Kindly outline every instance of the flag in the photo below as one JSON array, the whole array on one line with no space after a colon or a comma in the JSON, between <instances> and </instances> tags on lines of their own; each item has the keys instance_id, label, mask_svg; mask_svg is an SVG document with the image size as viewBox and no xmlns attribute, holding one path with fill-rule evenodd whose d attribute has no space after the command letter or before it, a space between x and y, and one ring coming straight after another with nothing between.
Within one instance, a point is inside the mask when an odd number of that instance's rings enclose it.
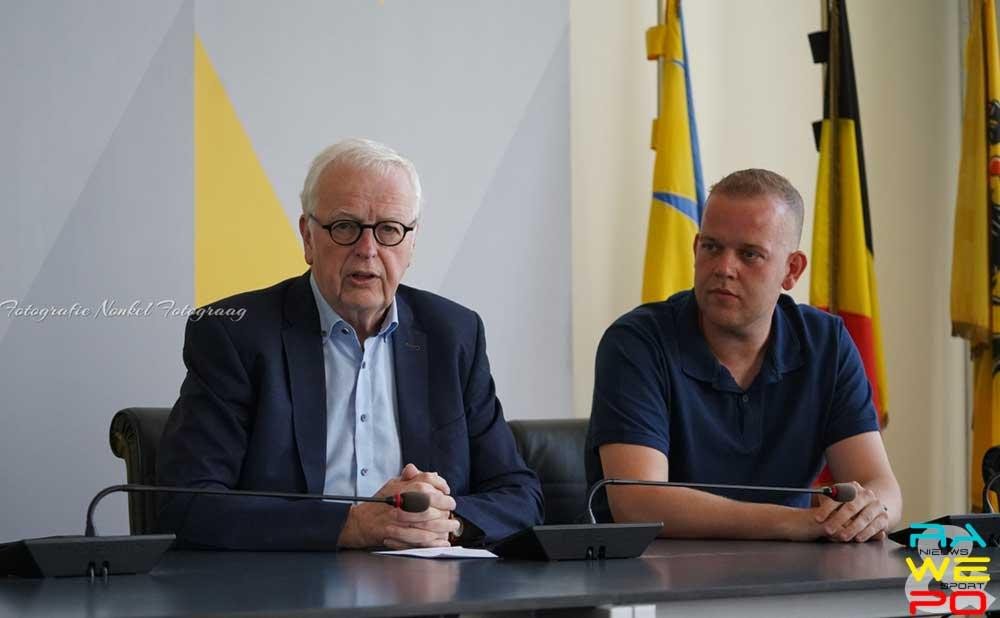
<instances>
[{"instance_id":1,"label":"flag","mask_svg":"<svg viewBox=\"0 0 1000 618\"><path fill-rule=\"evenodd\" d=\"M979 465L984 453L991 445L1000 444L1000 382L997 363L1000 353L1000 292L998 281L1000 243L997 238L1000 221L1000 73L994 0L971 0L970 26L966 47L966 86L962 136L962 149L956 202L951 289L952 334L969 340L974 368L974 382L970 487L971 503L980 507L982 483Z\"/></svg>"},{"instance_id":2,"label":"flag","mask_svg":"<svg viewBox=\"0 0 1000 618\"><path fill-rule=\"evenodd\" d=\"M700 224L704 200L697 134L692 101L689 69L679 0L667 0L661 24L646 31L647 59L660 61L658 117L653 121L651 144L656 153L653 180L652 204L649 217L641 302L661 301L675 292L692 288L694 267L693 243Z\"/></svg>"},{"instance_id":3,"label":"flag","mask_svg":"<svg viewBox=\"0 0 1000 618\"><path fill-rule=\"evenodd\" d=\"M820 152L812 245L813 266L810 289L810 303L842 318L862 358L881 428L888 422L888 394L880 322L861 125L846 8L843 0L827 0L827 31L810 35L815 62L827 63L824 93L824 119L813 126Z\"/></svg>"}]
</instances>

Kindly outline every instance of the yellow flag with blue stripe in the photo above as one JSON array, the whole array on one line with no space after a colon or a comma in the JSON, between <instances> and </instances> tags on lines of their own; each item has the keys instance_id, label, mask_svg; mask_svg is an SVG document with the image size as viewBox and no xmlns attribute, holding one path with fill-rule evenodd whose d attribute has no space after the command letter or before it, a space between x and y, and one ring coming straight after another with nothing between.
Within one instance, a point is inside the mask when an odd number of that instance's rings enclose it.
<instances>
[{"instance_id":1,"label":"yellow flag with blue stripe","mask_svg":"<svg viewBox=\"0 0 1000 618\"><path fill-rule=\"evenodd\" d=\"M675 292L691 288L693 284L694 262L693 243L700 224L704 201L697 132L692 101L689 68L679 0L666 0L662 24L648 30L646 34L647 59L660 61L660 73L658 117L653 122L651 145L656 153L653 180L652 200L649 218L642 290L642 303L663 300Z\"/></svg>"}]
</instances>

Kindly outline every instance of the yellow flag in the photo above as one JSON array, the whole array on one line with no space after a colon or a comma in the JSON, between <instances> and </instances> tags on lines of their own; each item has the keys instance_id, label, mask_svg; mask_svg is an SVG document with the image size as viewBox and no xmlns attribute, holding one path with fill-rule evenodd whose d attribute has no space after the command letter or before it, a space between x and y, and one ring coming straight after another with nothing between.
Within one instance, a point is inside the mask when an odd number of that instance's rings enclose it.
<instances>
[{"instance_id":1,"label":"yellow flag","mask_svg":"<svg viewBox=\"0 0 1000 618\"><path fill-rule=\"evenodd\" d=\"M647 31L647 59L661 61L658 119L654 119L651 144L656 153L643 280L642 302L661 301L673 293L692 287L694 263L693 242L699 226L704 202L697 136L691 93L689 70L679 0L666 0L663 23Z\"/></svg>"},{"instance_id":2,"label":"yellow flag","mask_svg":"<svg viewBox=\"0 0 1000 618\"><path fill-rule=\"evenodd\" d=\"M969 340L974 364L973 441L970 482L970 494L973 505L981 506L982 483L980 468L982 456L989 447L1000 443L1000 381L995 363L1000 356L1000 296L998 281L1000 243L997 239L1000 207L1000 60L993 0L971 0L970 28L966 46L966 88L963 118L962 153L956 203L951 290L951 313L953 334Z\"/></svg>"}]
</instances>

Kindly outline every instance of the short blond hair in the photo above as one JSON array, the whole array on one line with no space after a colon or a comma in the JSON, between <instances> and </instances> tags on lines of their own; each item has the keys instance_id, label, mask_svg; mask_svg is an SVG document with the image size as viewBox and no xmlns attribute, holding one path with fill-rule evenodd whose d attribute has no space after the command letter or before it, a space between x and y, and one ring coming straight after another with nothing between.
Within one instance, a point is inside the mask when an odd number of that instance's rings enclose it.
<instances>
[{"instance_id":1,"label":"short blond hair","mask_svg":"<svg viewBox=\"0 0 1000 618\"><path fill-rule=\"evenodd\" d=\"M754 168L737 171L729 174L711 187L709 197L716 193L732 197L745 198L752 198L766 196L778 199L788 207L793 216L795 247L800 243L804 217L804 206L802 198L797 189L784 177L770 170Z\"/></svg>"}]
</instances>

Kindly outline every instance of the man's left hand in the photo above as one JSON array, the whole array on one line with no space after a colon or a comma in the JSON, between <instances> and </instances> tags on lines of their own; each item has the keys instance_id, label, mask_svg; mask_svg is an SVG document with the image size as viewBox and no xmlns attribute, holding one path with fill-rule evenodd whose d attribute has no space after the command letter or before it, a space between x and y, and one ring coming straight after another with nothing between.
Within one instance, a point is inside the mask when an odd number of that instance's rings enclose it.
<instances>
[{"instance_id":1,"label":"man's left hand","mask_svg":"<svg viewBox=\"0 0 1000 618\"><path fill-rule=\"evenodd\" d=\"M812 509L817 522L823 525L828 540L840 542L862 542L885 539L889 524L889 519L886 508L879 500L877 495L871 490L865 488L857 482L853 482L856 492L855 500L845 503L840 503L821 496L819 505Z\"/></svg>"}]
</instances>

